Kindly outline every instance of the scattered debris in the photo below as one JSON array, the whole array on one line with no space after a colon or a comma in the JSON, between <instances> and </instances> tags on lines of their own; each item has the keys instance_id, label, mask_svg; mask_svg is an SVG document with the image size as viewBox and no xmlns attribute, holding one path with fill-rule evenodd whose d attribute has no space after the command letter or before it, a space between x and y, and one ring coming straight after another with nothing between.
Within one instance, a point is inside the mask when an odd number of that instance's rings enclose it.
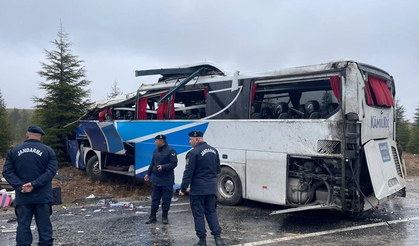
<instances>
[{"instance_id":1,"label":"scattered debris","mask_svg":"<svg viewBox=\"0 0 419 246\"><path fill-rule=\"evenodd\" d=\"M96 195L92 194L87 197L85 198L88 199L92 199L96 197L94 196Z\"/></svg>"},{"instance_id":2,"label":"scattered debris","mask_svg":"<svg viewBox=\"0 0 419 246\"><path fill-rule=\"evenodd\" d=\"M0 191L0 207L3 208L10 206L13 202L14 199L12 197L5 189L1 190ZM14 195L14 190L13 193Z\"/></svg>"},{"instance_id":3,"label":"scattered debris","mask_svg":"<svg viewBox=\"0 0 419 246\"><path fill-rule=\"evenodd\" d=\"M129 208L127 207L133 208L133 207L132 203L128 202L121 202L117 203L110 203L110 207L122 207Z\"/></svg>"},{"instance_id":4,"label":"scattered debris","mask_svg":"<svg viewBox=\"0 0 419 246\"><path fill-rule=\"evenodd\" d=\"M0 232L5 233L9 233L16 232L16 229L2 229L2 231Z\"/></svg>"},{"instance_id":5,"label":"scattered debris","mask_svg":"<svg viewBox=\"0 0 419 246\"><path fill-rule=\"evenodd\" d=\"M2 229L1 232L4 233L12 233L16 232L17 228L12 228L14 229ZM36 227L34 226L32 226L30 227L31 231L34 231Z\"/></svg>"}]
</instances>

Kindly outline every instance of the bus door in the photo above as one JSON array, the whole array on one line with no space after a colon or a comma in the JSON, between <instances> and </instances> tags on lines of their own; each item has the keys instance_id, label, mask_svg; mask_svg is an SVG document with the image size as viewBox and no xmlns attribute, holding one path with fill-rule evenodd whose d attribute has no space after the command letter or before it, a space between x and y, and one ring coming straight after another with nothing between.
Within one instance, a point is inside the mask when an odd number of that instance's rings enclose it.
<instances>
[{"instance_id":1,"label":"bus door","mask_svg":"<svg viewBox=\"0 0 419 246\"><path fill-rule=\"evenodd\" d=\"M122 155L125 155L126 151L124 147L123 142L113 123L114 122L107 122L85 121L80 121L81 124L87 136L91 146L93 150L100 151L106 153L110 153Z\"/></svg>"}]
</instances>

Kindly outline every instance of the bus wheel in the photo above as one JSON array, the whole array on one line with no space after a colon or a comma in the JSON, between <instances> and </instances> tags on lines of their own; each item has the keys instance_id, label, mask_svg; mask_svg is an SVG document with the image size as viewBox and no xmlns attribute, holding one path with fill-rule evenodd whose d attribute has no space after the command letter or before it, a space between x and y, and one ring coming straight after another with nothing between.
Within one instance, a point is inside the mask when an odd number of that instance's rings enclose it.
<instances>
[{"instance_id":1,"label":"bus wheel","mask_svg":"<svg viewBox=\"0 0 419 246\"><path fill-rule=\"evenodd\" d=\"M217 180L217 194L218 202L222 204L229 205L235 205L239 204L242 200L242 187L240 179L236 172L230 168L226 167L221 167L221 171L218 175Z\"/></svg>"},{"instance_id":2,"label":"bus wheel","mask_svg":"<svg viewBox=\"0 0 419 246\"><path fill-rule=\"evenodd\" d=\"M100 165L99 161L97 156L92 156L88 161L86 165L86 171L87 173L92 179L101 181L105 181L109 178L108 177L107 173L102 172L99 165Z\"/></svg>"}]
</instances>

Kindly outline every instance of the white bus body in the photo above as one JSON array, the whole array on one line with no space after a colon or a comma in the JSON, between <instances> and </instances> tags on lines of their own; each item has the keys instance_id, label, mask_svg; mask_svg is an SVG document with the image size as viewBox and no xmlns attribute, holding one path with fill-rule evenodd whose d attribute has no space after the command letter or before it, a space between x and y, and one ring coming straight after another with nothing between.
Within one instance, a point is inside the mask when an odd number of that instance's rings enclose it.
<instances>
[{"instance_id":1,"label":"white bus body","mask_svg":"<svg viewBox=\"0 0 419 246\"><path fill-rule=\"evenodd\" d=\"M395 142L395 109L394 105L395 85L392 77L385 71L368 65L351 61L338 61L324 64L251 74L227 74L213 64L205 63L175 68L135 71L137 76L162 74L158 83L140 86L137 94L134 120L82 121L82 126L89 140L83 143L83 162L87 164L88 172L96 171L97 177L106 172L143 177L148 169L154 147L154 137L158 134L166 134L169 145L177 150L179 163L175 170L176 184L180 184L185 165L185 155L190 149L187 133L193 130L203 131L205 141L219 150L222 168L217 181L219 202L232 205L238 204L243 198L263 202L294 207L298 210L326 208L356 213L366 210L398 194L404 193L406 184Z\"/></svg>"}]
</instances>

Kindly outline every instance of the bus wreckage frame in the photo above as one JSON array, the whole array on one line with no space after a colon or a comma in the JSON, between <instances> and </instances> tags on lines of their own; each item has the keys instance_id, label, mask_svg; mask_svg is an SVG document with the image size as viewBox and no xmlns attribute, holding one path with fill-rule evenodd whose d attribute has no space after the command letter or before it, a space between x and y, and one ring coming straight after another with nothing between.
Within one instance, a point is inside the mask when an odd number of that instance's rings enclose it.
<instances>
[{"instance_id":1,"label":"bus wreckage frame","mask_svg":"<svg viewBox=\"0 0 419 246\"><path fill-rule=\"evenodd\" d=\"M136 76L162 75L157 83L141 85L136 93L97 104L80 122L75 138L69 141L72 163L76 168L86 168L87 173L94 179L105 179L111 173L143 178L147 171L154 147L154 135L165 134L170 145L177 151L179 163L175 171L175 184L180 185L185 165L185 156L190 149L187 132L198 130L204 132L205 140L219 150L222 170L217 179L217 194L219 203L236 206L244 199L287 206L291 208L272 212L273 214L314 209L330 209L357 214L372 209L377 205L397 195L404 196L406 187L405 174L395 143L395 86L393 78L384 70L365 64L352 61L337 61L328 63L252 74L228 73L209 62L171 68L134 71Z\"/></svg>"}]
</instances>

